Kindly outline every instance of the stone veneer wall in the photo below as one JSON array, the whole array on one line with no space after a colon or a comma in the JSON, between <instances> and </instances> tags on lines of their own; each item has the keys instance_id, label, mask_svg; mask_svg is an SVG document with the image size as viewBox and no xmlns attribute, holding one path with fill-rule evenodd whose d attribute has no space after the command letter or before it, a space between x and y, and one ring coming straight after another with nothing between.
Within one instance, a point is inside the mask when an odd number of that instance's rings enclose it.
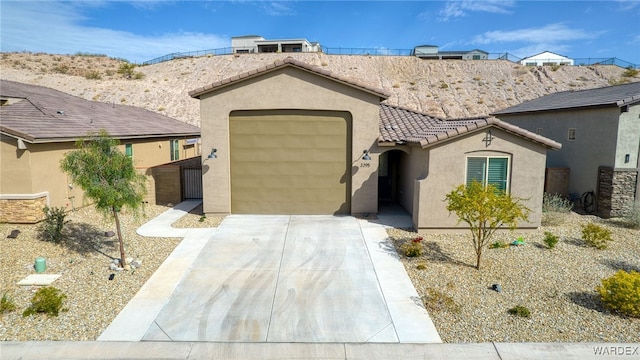
<instances>
[{"instance_id":1,"label":"stone veneer wall","mask_svg":"<svg viewBox=\"0 0 640 360\"><path fill-rule=\"evenodd\" d=\"M610 167L600 167L599 171L598 194L598 215L606 218L622 216L628 215L632 211L636 197L636 186L638 179L638 171L634 169L614 169Z\"/></svg>"},{"instance_id":2,"label":"stone veneer wall","mask_svg":"<svg viewBox=\"0 0 640 360\"><path fill-rule=\"evenodd\" d=\"M33 199L0 199L0 222L5 223L20 223L33 224L39 222L44 219L43 209L47 204L47 196L43 196Z\"/></svg>"}]
</instances>

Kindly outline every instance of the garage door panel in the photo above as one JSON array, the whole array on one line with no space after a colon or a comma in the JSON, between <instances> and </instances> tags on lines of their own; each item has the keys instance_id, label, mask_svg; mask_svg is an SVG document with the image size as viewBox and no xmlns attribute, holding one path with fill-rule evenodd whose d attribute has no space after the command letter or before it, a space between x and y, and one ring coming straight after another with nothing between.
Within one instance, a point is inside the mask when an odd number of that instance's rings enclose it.
<instances>
[{"instance_id":1,"label":"garage door panel","mask_svg":"<svg viewBox=\"0 0 640 360\"><path fill-rule=\"evenodd\" d=\"M252 162L250 166L246 167L238 167L233 173L239 177L239 180L243 180L242 177L286 176L300 176L299 174L304 173L309 174L309 176L317 178L322 175L314 175L314 173L317 169L317 164L308 162L270 163ZM333 174L345 169L343 164L328 163L322 166Z\"/></svg>"},{"instance_id":2,"label":"garage door panel","mask_svg":"<svg viewBox=\"0 0 640 360\"><path fill-rule=\"evenodd\" d=\"M256 149L254 144L260 143L260 148L272 150L285 149L305 149L312 145L315 148L331 149L333 148L344 149L340 144L335 144L331 138L333 135L321 135L317 136L299 136L289 140L285 137L266 138L265 136L257 137L248 137L242 136L241 143L236 146L236 150L242 150L253 151Z\"/></svg>"},{"instance_id":3,"label":"garage door panel","mask_svg":"<svg viewBox=\"0 0 640 360\"><path fill-rule=\"evenodd\" d=\"M324 121L321 123L308 119L312 116L317 116L319 115L300 115L298 122L291 122L290 115L286 115L282 117L276 117L270 116L268 122L252 122L254 119L242 123L234 124L234 135L259 136L268 136L303 135L312 133L319 135L340 135L344 132L340 129L331 125L342 125L344 120L339 118L330 119L325 117ZM255 117L255 115L243 116L235 116L234 119ZM265 114L263 118L269 116ZM303 116L307 117L302 119Z\"/></svg>"},{"instance_id":4,"label":"garage door panel","mask_svg":"<svg viewBox=\"0 0 640 360\"><path fill-rule=\"evenodd\" d=\"M261 147L253 149L247 148L235 149L231 157L232 164L240 162L244 163L255 162L276 162L274 159L285 162L299 163L320 161L323 162L344 164L344 149L328 148L318 147L313 149L283 148L276 148L272 149Z\"/></svg>"},{"instance_id":5,"label":"garage door panel","mask_svg":"<svg viewBox=\"0 0 640 360\"><path fill-rule=\"evenodd\" d=\"M291 192L311 190L316 191L324 189L340 194L339 196L344 197L342 190L345 184L340 181L343 179L335 179L335 177L321 176L314 177L310 176L294 175L292 176L256 176L238 177L234 186L238 189L245 189L253 194L260 192L264 188L268 188L274 190L281 188ZM240 192L233 195L239 196L242 193Z\"/></svg>"},{"instance_id":6,"label":"garage door panel","mask_svg":"<svg viewBox=\"0 0 640 360\"><path fill-rule=\"evenodd\" d=\"M319 111L257 111L232 113L230 117L231 199L233 213L286 214L323 214L346 213L350 212L350 187L349 176L345 176L350 170L350 157L351 120L348 113Z\"/></svg>"}]
</instances>

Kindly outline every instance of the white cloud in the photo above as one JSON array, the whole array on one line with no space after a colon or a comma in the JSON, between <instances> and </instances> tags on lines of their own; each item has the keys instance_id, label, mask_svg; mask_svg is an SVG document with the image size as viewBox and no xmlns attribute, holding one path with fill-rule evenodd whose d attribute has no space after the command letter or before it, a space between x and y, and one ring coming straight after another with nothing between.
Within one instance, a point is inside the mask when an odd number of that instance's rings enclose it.
<instances>
[{"instance_id":1,"label":"white cloud","mask_svg":"<svg viewBox=\"0 0 640 360\"><path fill-rule=\"evenodd\" d=\"M621 11L629 11L634 9L640 6L640 2L636 0L616 0L615 3L617 3Z\"/></svg>"},{"instance_id":2,"label":"white cloud","mask_svg":"<svg viewBox=\"0 0 640 360\"><path fill-rule=\"evenodd\" d=\"M259 2L259 5L266 15L273 16L287 16L296 14L295 9L288 4L290 3L282 2L270 2L264 1L266 2Z\"/></svg>"},{"instance_id":3,"label":"white cloud","mask_svg":"<svg viewBox=\"0 0 640 360\"><path fill-rule=\"evenodd\" d=\"M229 47L230 43L227 38L213 34L185 32L148 36L110 29L80 25L81 22L89 20L82 14L85 6L101 6L105 3L91 2L87 3L73 2L33 1L2 1L0 50L5 51L27 51L70 54L81 52L104 54L113 57L124 58L131 61L140 62L169 53Z\"/></svg>"},{"instance_id":4,"label":"white cloud","mask_svg":"<svg viewBox=\"0 0 640 360\"><path fill-rule=\"evenodd\" d=\"M460 1L448 1L443 8L439 11L440 19L438 20L445 22L454 18L467 16L468 12L485 12L503 14L509 14L513 11L509 9L514 6L515 2L511 0L484 0L480 1L476 0L462 0Z\"/></svg>"},{"instance_id":5,"label":"white cloud","mask_svg":"<svg viewBox=\"0 0 640 360\"><path fill-rule=\"evenodd\" d=\"M472 42L478 44L487 44L507 42L526 42L538 44L558 44L566 41L570 41L595 38L601 34L597 32L590 33L581 29L572 29L563 24L551 24L537 28L529 28L506 31L501 30L493 31L489 31L475 37Z\"/></svg>"}]
</instances>

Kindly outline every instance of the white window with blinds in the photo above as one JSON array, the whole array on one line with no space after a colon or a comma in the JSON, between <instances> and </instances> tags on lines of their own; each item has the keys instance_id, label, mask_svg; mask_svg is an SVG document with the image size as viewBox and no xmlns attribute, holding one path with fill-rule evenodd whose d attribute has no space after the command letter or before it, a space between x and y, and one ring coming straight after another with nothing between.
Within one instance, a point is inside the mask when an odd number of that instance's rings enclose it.
<instances>
[{"instance_id":1,"label":"white window with blinds","mask_svg":"<svg viewBox=\"0 0 640 360\"><path fill-rule=\"evenodd\" d=\"M499 190L506 192L509 191L510 158L506 156L468 156L466 164L466 184L469 184L475 180L486 186L490 184L494 186Z\"/></svg>"}]
</instances>

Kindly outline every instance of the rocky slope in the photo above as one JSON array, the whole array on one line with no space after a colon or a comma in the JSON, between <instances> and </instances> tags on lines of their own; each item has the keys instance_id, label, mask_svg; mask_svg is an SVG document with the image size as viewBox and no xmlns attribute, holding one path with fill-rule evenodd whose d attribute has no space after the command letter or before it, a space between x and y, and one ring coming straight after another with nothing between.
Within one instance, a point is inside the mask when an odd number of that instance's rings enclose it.
<instances>
[{"instance_id":1,"label":"rocky slope","mask_svg":"<svg viewBox=\"0 0 640 360\"><path fill-rule=\"evenodd\" d=\"M624 81L640 81L640 77L623 77L625 69L610 65L546 67L526 67L504 60L472 61L451 60L447 61L425 60L407 56L372 56L330 55L313 53L221 55L179 59L152 65L136 67L135 71L143 74L142 79L126 79L118 70L123 61L102 56L37 54L31 53L3 53L0 57L0 78L50 87L90 100L137 106L161 113L191 124L199 125L199 102L188 95L190 90L242 73L290 56L330 71L384 89L393 95L386 102L444 118L452 118L482 115L554 92L600 87Z\"/></svg>"}]
</instances>

